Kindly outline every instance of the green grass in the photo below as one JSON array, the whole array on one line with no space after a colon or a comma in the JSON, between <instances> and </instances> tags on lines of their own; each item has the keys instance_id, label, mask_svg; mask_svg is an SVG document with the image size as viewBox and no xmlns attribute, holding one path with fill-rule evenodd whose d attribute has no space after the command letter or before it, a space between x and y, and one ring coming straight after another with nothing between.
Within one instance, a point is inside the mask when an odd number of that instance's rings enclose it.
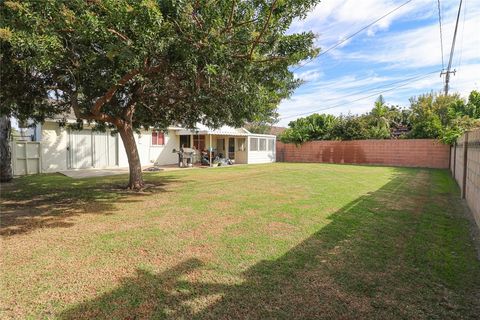
<instances>
[{"instance_id":1,"label":"green grass","mask_svg":"<svg viewBox=\"0 0 480 320\"><path fill-rule=\"evenodd\" d=\"M439 319L476 318L480 312L480 264L470 237L469 226L456 186L447 171L435 170L362 166L278 163L271 165L240 166L227 168L148 173L145 177L149 187L142 193L125 192L121 187L126 182L127 176L75 180L59 175L40 175L21 178L2 186L1 203L1 316L5 318L114 319L172 318L215 319L264 319L360 318L397 319L424 318Z\"/></svg>"}]
</instances>

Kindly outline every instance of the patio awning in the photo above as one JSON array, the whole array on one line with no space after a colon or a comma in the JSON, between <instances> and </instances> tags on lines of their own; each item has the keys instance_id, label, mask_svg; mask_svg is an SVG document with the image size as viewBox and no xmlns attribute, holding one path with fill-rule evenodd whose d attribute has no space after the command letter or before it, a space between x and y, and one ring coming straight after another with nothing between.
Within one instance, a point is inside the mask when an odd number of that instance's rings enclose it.
<instances>
[{"instance_id":1,"label":"patio awning","mask_svg":"<svg viewBox=\"0 0 480 320\"><path fill-rule=\"evenodd\" d=\"M176 131L177 136L178 135L211 135L234 136L247 136L251 133L249 131L243 128L235 128L227 126L223 126L217 129L212 129L198 123L197 129L192 130L184 129Z\"/></svg>"}]
</instances>

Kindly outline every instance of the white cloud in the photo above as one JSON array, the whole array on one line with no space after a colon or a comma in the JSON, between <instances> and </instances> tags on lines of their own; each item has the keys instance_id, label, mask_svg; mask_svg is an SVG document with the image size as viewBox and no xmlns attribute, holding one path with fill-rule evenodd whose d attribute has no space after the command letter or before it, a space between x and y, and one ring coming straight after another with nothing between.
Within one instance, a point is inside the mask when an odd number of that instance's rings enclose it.
<instances>
[{"instance_id":1,"label":"white cloud","mask_svg":"<svg viewBox=\"0 0 480 320\"><path fill-rule=\"evenodd\" d=\"M341 59L358 60L367 62L382 63L387 65L391 68L413 68L434 66L441 64L441 53L438 22L426 26L410 30L391 33L386 34L371 41L369 46L363 50L355 52L348 52L339 55ZM480 24L478 17L480 14L480 5L479 8L472 8L466 17L464 27L462 26L458 29L464 29L464 33L457 36L456 54L459 55L462 49L462 60L465 62L470 62L480 57L480 38L478 35ZM455 26L455 17L452 17L451 13L445 17L446 22L443 26L444 33L444 42L445 64L446 64ZM463 37L463 44L461 40Z\"/></svg>"},{"instance_id":2,"label":"white cloud","mask_svg":"<svg viewBox=\"0 0 480 320\"><path fill-rule=\"evenodd\" d=\"M391 0L384 1L372 0L347 0L342 2L331 0L324 0L318 4L312 12L308 15L306 19L295 21L290 28L290 32L311 31L318 35L317 44L324 50L338 42L392 10L406 1L400 0L393 1ZM432 14L430 10L434 3L430 0L417 0L408 4L380 21L368 29L371 36L380 30L387 30L393 21L400 18L409 19L414 19L419 13L423 16Z\"/></svg>"},{"instance_id":3,"label":"white cloud","mask_svg":"<svg viewBox=\"0 0 480 320\"><path fill-rule=\"evenodd\" d=\"M323 75L323 73L319 71L311 70L307 71L298 73L294 73L295 78L297 79L301 79L306 82L313 81L320 79Z\"/></svg>"},{"instance_id":4,"label":"white cloud","mask_svg":"<svg viewBox=\"0 0 480 320\"><path fill-rule=\"evenodd\" d=\"M337 115L351 113L363 113L369 111L379 94L382 94L389 104L397 104L403 106L409 106L409 98L432 91L439 92L443 87L443 80L435 73L425 77L409 82L399 82L406 77L383 77L373 76L358 80L354 77L348 76L338 79L338 85L334 85L335 81L318 83L310 92L294 95L291 99L283 101L278 109L282 117L278 125L284 125L298 117L304 117L304 113L308 114L313 112L326 113ZM480 90L480 63L463 65L461 72L451 78L450 92L458 92L465 98L473 90ZM394 82L398 84L375 89L383 84L387 85ZM382 93L384 91L398 86L402 87Z\"/></svg>"},{"instance_id":5,"label":"white cloud","mask_svg":"<svg viewBox=\"0 0 480 320\"><path fill-rule=\"evenodd\" d=\"M412 75L441 68L440 43L437 16L437 5L435 1L427 0L415 0L369 29L309 64L295 76L305 79L309 78L309 82L303 86L288 100L283 101L278 108L282 117L279 125L286 125L299 114L315 112L319 109L334 107L320 112L335 114L346 113L362 113L370 110L378 94L389 87L374 88L406 79ZM324 50L401 4L404 0L395 1L389 0L383 1L365 0L359 1L347 0L342 2L326 0L320 3L305 20L295 22L291 29L292 32L311 30L319 34L318 43ZM451 92L458 92L465 98L472 89L480 90L480 18L480 2L468 1L465 19L461 17L453 67L457 69L457 74L451 77ZM410 97L432 91L440 91L443 87L443 80L437 72L427 77L410 82L399 88L383 93L388 103L408 106ZM450 48L458 6L458 0L442 0L445 62ZM401 82L390 87L401 85ZM349 41L355 41L354 45Z\"/></svg>"}]
</instances>

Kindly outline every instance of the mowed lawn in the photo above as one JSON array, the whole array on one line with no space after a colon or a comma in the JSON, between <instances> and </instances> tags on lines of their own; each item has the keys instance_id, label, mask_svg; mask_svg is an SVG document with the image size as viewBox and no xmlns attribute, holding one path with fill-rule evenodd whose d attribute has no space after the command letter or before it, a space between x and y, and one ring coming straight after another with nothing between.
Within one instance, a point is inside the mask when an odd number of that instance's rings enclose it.
<instances>
[{"instance_id":1,"label":"mowed lawn","mask_svg":"<svg viewBox=\"0 0 480 320\"><path fill-rule=\"evenodd\" d=\"M149 187L141 193L126 192L120 187L126 183L126 176L77 180L54 174L25 177L1 186L1 314L2 318L119 319L179 318L186 319L293 319L332 318L355 319L366 318L389 319L477 319L480 314L480 263L469 232L469 224L455 184L446 170L435 170L342 165L277 163L270 165L257 165L151 173L144 174Z\"/></svg>"}]
</instances>

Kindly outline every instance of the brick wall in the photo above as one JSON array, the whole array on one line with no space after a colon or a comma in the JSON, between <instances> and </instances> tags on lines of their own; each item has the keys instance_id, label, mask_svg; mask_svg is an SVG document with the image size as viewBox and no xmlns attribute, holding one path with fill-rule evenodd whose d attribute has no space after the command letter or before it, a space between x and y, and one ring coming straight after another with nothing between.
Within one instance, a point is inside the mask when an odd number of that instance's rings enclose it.
<instances>
[{"instance_id":1,"label":"brick wall","mask_svg":"<svg viewBox=\"0 0 480 320\"><path fill-rule=\"evenodd\" d=\"M277 161L284 162L305 162L328 163L374 164L393 166L418 167L439 168L448 168L450 159L450 147L432 139L406 139L404 140L367 140L345 141L314 141L303 144L299 146L277 142Z\"/></svg>"},{"instance_id":2,"label":"brick wall","mask_svg":"<svg viewBox=\"0 0 480 320\"><path fill-rule=\"evenodd\" d=\"M476 130L468 132L458 139L451 152L455 154L454 161L451 165L451 171L461 190L462 197L466 199L466 201L472 212L480 229L480 130Z\"/></svg>"}]
</instances>

